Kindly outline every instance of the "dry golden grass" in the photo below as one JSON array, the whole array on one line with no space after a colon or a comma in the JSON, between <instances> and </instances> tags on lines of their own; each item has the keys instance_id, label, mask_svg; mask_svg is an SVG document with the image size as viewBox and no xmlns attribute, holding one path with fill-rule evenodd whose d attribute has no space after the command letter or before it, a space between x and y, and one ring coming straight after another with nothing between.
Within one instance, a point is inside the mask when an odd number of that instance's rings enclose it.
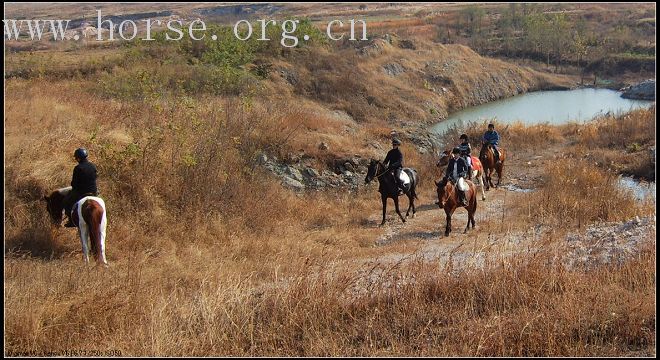
<instances>
[{"instance_id":1,"label":"dry golden grass","mask_svg":"<svg viewBox=\"0 0 660 360\"><path fill-rule=\"evenodd\" d=\"M596 165L605 169L637 177L651 181L655 180L655 168L652 157L655 146L656 116L655 106L648 109L642 109L618 116L607 116L586 125L566 130L574 137L574 145L571 151L578 156L582 156Z\"/></svg>"},{"instance_id":2,"label":"dry golden grass","mask_svg":"<svg viewBox=\"0 0 660 360\"><path fill-rule=\"evenodd\" d=\"M566 271L546 254L507 262L491 260L484 269L468 269L458 274L421 261L410 266L383 266L389 275L372 279L357 261L387 252L373 247L374 239L386 229L371 227L371 216L380 209L375 188L297 195L282 188L276 179L255 164L257 156L264 151L284 159L301 149L317 158L354 154L385 156L360 146L374 141L385 144L392 126L382 116L397 111L367 104L366 93L354 97L352 90L372 90L347 76L329 83L333 86L309 96L323 104L290 101L303 96L294 92L272 97L153 97L134 102L100 98L92 90L94 80L10 79L5 86L5 341L7 354L66 350L120 350L123 355L145 356L208 355L259 356L371 356L376 355L467 356L569 356L620 355L635 351L654 353L655 320L654 303L655 247L651 247L623 265L603 267L593 271ZM108 271L88 268L82 264L79 243L72 230L50 229L41 195L68 183L71 169L70 150L86 146L99 169L101 195L108 205ZM614 197L622 211L600 209L611 202L611 182L593 188L601 172L587 170L576 179L600 194L587 209L572 208L580 191L546 199L539 193L538 205L554 202L542 215L552 223L568 213L584 222L623 219L632 214L629 199ZM512 146L523 148L542 138L561 143L566 135L553 128L512 126L506 130ZM433 188L434 157L417 153L412 144L405 142L406 165L419 169L424 192ZM323 55L302 74L304 83L325 70L327 79L351 63L334 64L335 55ZM355 122L318 114L324 105L352 112ZM372 77L375 104L387 104L388 91L377 87L379 76ZM568 178L547 179L550 189L561 187ZM316 145L321 141L330 142L331 154L320 153ZM532 216L519 220L528 225L538 220ZM550 172L576 169L567 166ZM348 127L350 135L337 135Z\"/></svg>"},{"instance_id":3,"label":"dry golden grass","mask_svg":"<svg viewBox=\"0 0 660 360\"><path fill-rule=\"evenodd\" d=\"M482 122L472 121L461 127L456 126L449 129L443 134L442 139L445 144L460 144L460 135L464 133L468 135L474 152L477 157L481 147L481 140L490 123L495 124L495 129L501 137L501 145L505 150L512 151L520 151L547 146L560 143L565 141L565 135L562 131L561 127L545 124L526 125L521 122L516 122L509 124L503 124L494 119Z\"/></svg>"},{"instance_id":4,"label":"dry golden grass","mask_svg":"<svg viewBox=\"0 0 660 360\"><path fill-rule=\"evenodd\" d=\"M117 261L110 272L88 271L75 259L56 261L8 259L5 265L5 315L7 351L58 351L66 349L101 350L120 349L123 355L139 355L346 356L401 355L446 356L615 356L633 351L654 354L655 311L654 300L655 249L651 245L637 257L621 266L610 266L588 272L563 270L546 256L502 263L494 261L484 270L469 269L454 276L436 265L419 263L393 271L372 281L365 295L352 295L360 275L355 271L338 273L325 266L326 261L302 265L293 276L270 287L253 290L253 273L234 272L226 266L226 256L200 261L200 251L190 244L185 251L160 256L136 251Z\"/></svg>"},{"instance_id":5,"label":"dry golden grass","mask_svg":"<svg viewBox=\"0 0 660 360\"><path fill-rule=\"evenodd\" d=\"M557 226L563 229L569 229L575 226L583 226L596 222L605 222L620 221L644 215L650 215L655 213L654 203L639 202L632 195L617 185L618 179L617 174L610 174L596 167L585 161L575 160L560 161L547 166L544 170L544 179L542 188L528 195L520 203L520 216L525 217L529 223Z\"/></svg>"}]
</instances>

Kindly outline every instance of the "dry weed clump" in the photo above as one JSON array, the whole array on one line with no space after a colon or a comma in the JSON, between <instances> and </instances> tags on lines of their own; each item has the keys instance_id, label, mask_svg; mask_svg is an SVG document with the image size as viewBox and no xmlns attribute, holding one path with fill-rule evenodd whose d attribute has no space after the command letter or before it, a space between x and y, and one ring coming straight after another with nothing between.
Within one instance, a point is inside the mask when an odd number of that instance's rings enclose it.
<instances>
[{"instance_id":1,"label":"dry weed clump","mask_svg":"<svg viewBox=\"0 0 660 360\"><path fill-rule=\"evenodd\" d=\"M616 117L612 116L605 116L595 121L585 125L566 130L575 139L573 152L583 156L597 166L620 173L651 181L655 181L655 131L656 125L655 106L648 109L640 109Z\"/></svg>"},{"instance_id":2,"label":"dry weed clump","mask_svg":"<svg viewBox=\"0 0 660 360\"><path fill-rule=\"evenodd\" d=\"M542 187L524 198L524 203L520 205L520 213L531 222L556 226L566 228L577 225L581 226L598 221L620 221L655 211L650 204L638 202L631 193L623 189L618 183L618 176L604 171L585 161L570 159L547 165L544 171L544 181Z\"/></svg>"},{"instance_id":3,"label":"dry weed clump","mask_svg":"<svg viewBox=\"0 0 660 360\"><path fill-rule=\"evenodd\" d=\"M559 143L565 140L561 128L547 124L542 124L526 125L520 122L516 122L509 124L500 123L495 119L488 121L472 121L463 126L454 126L447 130L442 136L442 141L449 146L457 146L460 142L459 136L464 133L468 135L472 146L474 155L478 157L481 146L481 141L484 134L488 129L488 124L492 123L501 138L500 144L505 150L514 151L528 150Z\"/></svg>"}]
</instances>

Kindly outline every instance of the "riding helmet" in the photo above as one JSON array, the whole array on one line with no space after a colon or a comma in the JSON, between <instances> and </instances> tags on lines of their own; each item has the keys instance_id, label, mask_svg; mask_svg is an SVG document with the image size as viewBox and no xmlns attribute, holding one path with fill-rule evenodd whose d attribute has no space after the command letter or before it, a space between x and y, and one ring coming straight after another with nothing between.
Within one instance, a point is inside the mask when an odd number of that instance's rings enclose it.
<instances>
[{"instance_id":1,"label":"riding helmet","mask_svg":"<svg viewBox=\"0 0 660 360\"><path fill-rule=\"evenodd\" d=\"M464 139L468 140L468 135L466 134L462 134L460 137L460 139Z\"/></svg>"},{"instance_id":2,"label":"riding helmet","mask_svg":"<svg viewBox=\"0 0 660 360\"><path fill-rule=\"evenodd\" d=\"M461 152L459 147L455 147L452 151L453 154L460 154L460 152Z\"/></svg>"},{"instance_id":3,"label":"riding helmet","mask_svg":"<svg viewBox=\"0 0 660 360\"><path fill-rule=\"evenodd\" d=\"M399 139L395 138L392 140L392 144L395 145L401 145L401 141Z\"/></svg>"},{"instance_id":4,"label":"riding helmet","mask_svg":"<svg viewBox=\"0 0 660 360\"><path fill-rule=\"evenodd\" d=\"M76 157L80 159L86 159L88 155L88 153L86 149L82 148L77 148L74 153L74 157Z\"/></svg>"},{"instance_id":5,"label":"riding helmet","mask_svg":"<svg viewBox=\"0 0 660 360\"><path fill-rule=\"evenodd\" d=\"M488 126L488 128L494 128L494 124L492 123L491 122Z\"/></svg>"}]
</instances>

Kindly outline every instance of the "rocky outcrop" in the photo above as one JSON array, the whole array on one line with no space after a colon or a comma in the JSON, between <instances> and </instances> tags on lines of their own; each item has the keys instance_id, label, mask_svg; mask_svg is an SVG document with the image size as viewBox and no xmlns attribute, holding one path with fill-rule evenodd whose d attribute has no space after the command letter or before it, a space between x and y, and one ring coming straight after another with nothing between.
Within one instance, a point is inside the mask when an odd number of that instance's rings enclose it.
<instances>
[{"instance_id":1,"label":"rocky outcrop","mask_svg":"<svg viewBox=\"0 0 660 360\"><path fill-rule=\"evenodd\" d=\"M655 79L649 79L640 83L621 89L624 93L620 96L628 99L647 100L655 100Z\"/></svg>"},{"instance_id":2,"label":"rocky outcrop","mask_svg":"<svg viewBox=\"0 0 660 360\"><path fill-rule=\"evenodd\" d=\"M296 191L313 190L323 190L329 188L347 188L352 189L357 188L365 176L369 160L356 155L352 157L334 159L330 167L334 171L324 170L318 170L308 163L307 159L303 159L294 164L286 164L278 162L276 158L270 158L265 154L260 154L257 159L257 163L263 166L281 179L281 184L286 187Z\"/></svg>"},{"instance_id":3,"label":"rocky outcrop","mask_svg":"<svg viewBox=\"0 0 660 360\"><path fill-rule=\"evenodd\" d=\"M388 63L383 66L384 71L387 75L392 76L396 76L406 71L405 70L400 64L396 63Z\"/></svg>"}]
</instances>

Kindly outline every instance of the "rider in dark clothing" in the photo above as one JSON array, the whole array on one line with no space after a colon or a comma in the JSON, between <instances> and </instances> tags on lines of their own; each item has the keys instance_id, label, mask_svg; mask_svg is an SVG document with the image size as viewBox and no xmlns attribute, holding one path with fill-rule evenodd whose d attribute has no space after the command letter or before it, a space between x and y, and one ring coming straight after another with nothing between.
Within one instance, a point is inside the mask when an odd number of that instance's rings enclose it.
<instances>
[{"instance_id":1,"label":"rider in dark clothing","mask_svg":"<svg viewBox=\"0 0 660 360\"><path fill-rule=\"evenodd\" d=\"M458 147L460 150L460 154L464 159L465 160L468 167L467 174L467 178L470 179L472 174L471 153L471 146L469 142L468 135L463 133L460 137L460 138L462 142L461 143Z\"/></svg>"},{"instance_id":2,"label":"rider in dark clothing","mask_svg":"<svg viewBox=\"0 0 660 360\"><path fill-rule=\"evenodd\" d=\"M483 143L489 143L491 144L494 151L495 159L498 164L500 162L499 158L500 156L498 147L500 139L500 138L499 134L495 131L494 126L494 124L489 124L488 127L488 131L484 133L484 135L482 139Z\"/></svg>"},{"instance_id":3,"label":"rider in dark clothing","mask_svg":"<svg viewBox=\"0 0 660 360\"><path fill-rule=\"evenodd\" d=\"M89 195L96 196L98 192L96 181L97 177L97 171L95 165L87 160L88 152L83 148L79 148L74 153L74 157L79 164L74 169L71 183L72 189L71 191L64 200L64 207L68 220L64 227L75 227L71 220L71 213L73 205L82 198Z\"/></svg>"},{"instance_id":4,"label":"rider in dark clothing","mask_svg":"<svg viewBox=\"0 0 660 360\"><path fill-rule=\"evenodd\" d=\"M452 158L449 162L446 170L445 177L449 179L452 183L456 185L456 191L458 191L460 201L463 206L467 206L467 202L466 198L465 191L461 191L458 187L458 182L460 178L464 178L467 174L468 167L464 158L460 156L460 150L458 147L453 149L452 154Z\"/></svg>"},{"instance_id":5,"label":"rider in dark clothing","mask_svg":"<svg viewBox=\"0 0 660 360\"><path fill-rule=\"evenodd\" d=\"M403 156L401 152L398 148L399 145L401 145L401 141L396 138L392 140L393 149L388 152L384 161L384 165L388 166L387 172L394 170L395 174L395 180L400 192L403 191L403 185L400 179L401 170L403 166Z\"/></svg>"}]
</instances>

